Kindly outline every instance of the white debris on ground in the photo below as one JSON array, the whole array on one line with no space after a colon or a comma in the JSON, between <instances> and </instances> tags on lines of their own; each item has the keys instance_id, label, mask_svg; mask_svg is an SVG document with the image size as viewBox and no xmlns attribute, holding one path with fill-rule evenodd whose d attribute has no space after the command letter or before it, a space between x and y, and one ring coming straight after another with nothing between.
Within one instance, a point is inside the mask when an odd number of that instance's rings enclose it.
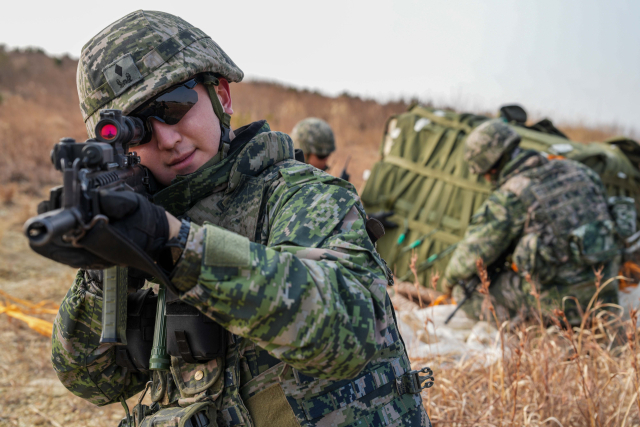
<instances>
[{"instance_id":1,"label":"white debris on ground","mask_svg":"<svg viewBox=\"0 0 640 427\"><path fill-rule=\"evenodd\" d=\"M452 305L440 305L423 308L394 289L390 288L389 293L396 312L399 330L406 345L409 357L413 359L422 359L437 356L452 356L456 358L485 356L484 361L490 363L500 356L501 348L499 340L499 334L493 323L471 320L462 309L458 311L448 324L444 323L456 306ZM639 306L640 296L640 286L630 286L618 293L619 305L624 309L627 316L629 308ZM405 292L414 286L401 283L399 287Z\"/></svg>"},{"instance_id":2,"label":"white debris on ground","mask_svg":"<svg viewBox=\"0 0 640 427\"><path fill-rule=\"evenodd\" d=\"M446 319L456 307L455 305L442 305L420 308L417 304L390 289L391 298L396 311L399 330L406 345L409 357L413 359L422 359L440 355L452 356L459 358L483 355L486 362L490 363L500 356L501 351L498 332L495 326L485 321L475 321L467 317L463 311L459 310L447 325L443 324Z\"/></svg>"},{"instance_id":3,"label":"white debris on ground","mask_svg":"<svg viewBox=\"0 0 640 427\"><path fill-rule=\"evenodd\" d=\"M640 286L629 286L624 289L618 292L618 299L619 305L627 311L631 307L638 308L640 300Z\"/></svg>"}]
</instances>

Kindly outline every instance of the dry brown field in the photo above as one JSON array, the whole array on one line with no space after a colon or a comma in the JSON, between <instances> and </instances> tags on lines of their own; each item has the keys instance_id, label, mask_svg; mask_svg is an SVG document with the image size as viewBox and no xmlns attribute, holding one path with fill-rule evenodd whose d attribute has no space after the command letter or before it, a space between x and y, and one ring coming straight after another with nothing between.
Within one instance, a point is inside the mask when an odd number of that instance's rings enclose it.
<instances>
[{"instance_id":1,"label":"dry brown field","mask_svg":"<svg viewBox=\"0 0 640 427\"><path fill-rule=\"evenodd\" d=\"M567 329L559 318L560 326L542 327L535 323L507 332L509 325L495 325L504 331L502 358L491 361L472 356L461 360L445 356L413 361L416 366L428 365L435 371L436 383L422 398L435 426L481 426L623 426L640 425L640 376L636 328L594 310L584 328ZM22 234L22 223L34 213L37 202L46 195L48 187L61 181L49 163L49 149L62 135L84 140L86 134L79 111L75 83L76 61L68 58L55 59L38 52L8 52L0 49L0 231L0 291L34 303L44 301L60 303L72 281L73 270L38 256L30 251ZM119 404L98 408L69 393L59 384L50 363L50 339L35 332L22 322L0 313L0 426L115 426L124 412ZM362 172L377 160L379 143L387 116L405 111L407 104L400 102L382 105L372 101L346 96L334 98L264 82L249 82L232 86L235 113L232 125L236 127L265 117L274 129L288 133L297 121L311 115L328 120L336 135L338 147L331 172L338 175L347 154L352 156L350 172L357 187L361 185ZM610 131L576 126L559 126L574 139L584 141L600 140L611 135ZM36 316L52 322L54 314L41 314ZM10 301L0 295L0 303L7 305Z\"/></svg>"}]
</instances>

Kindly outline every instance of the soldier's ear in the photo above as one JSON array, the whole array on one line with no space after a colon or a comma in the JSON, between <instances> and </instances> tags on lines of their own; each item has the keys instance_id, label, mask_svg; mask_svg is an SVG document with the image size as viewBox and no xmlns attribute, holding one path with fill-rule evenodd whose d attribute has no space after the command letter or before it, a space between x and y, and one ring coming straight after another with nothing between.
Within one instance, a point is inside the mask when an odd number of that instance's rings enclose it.
<instances>
[{"instance_id":1,"label":"soldier's ear","mask_svg":"<svg viewBox=\"0 0 640 427\"><path fill-rule=\"evenodd\" d=\"M219 83L216 87L216 92L223 108L226 113L231 115L233 112L232 102L230 88L228 81L224 78L220 77L219 79Z\"/></svg>"}]
</instances>

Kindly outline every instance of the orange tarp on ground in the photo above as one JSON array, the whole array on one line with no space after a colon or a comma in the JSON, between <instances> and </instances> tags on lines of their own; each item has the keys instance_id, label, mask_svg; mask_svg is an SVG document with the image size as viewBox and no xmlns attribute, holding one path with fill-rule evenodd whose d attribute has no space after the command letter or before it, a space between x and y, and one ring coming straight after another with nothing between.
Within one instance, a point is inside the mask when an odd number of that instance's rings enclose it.
<instances>
[{"instance_id":1,"label":"orange tarp on ground","mask_svg":"<svg viewBox=\"0 0 640 427\"><path fill-rule=\"evenodd\" d=\"M25 322L30 328L44 336L51 337L53 326L51 322L32 316L32 314L57 314L59 306L49 301L42 301L36 304L30 302L19 298L14 297L0 290L0 295L6 299L5 303L0 302L0 314L3 313L11 317Z\"/></svg>"}]
</instances>

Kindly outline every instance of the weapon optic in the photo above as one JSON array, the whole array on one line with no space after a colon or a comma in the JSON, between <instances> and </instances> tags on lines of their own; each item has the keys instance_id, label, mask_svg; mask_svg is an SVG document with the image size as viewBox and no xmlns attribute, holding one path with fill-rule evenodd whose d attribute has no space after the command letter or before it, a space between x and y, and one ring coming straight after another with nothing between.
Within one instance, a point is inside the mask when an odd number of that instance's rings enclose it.
<instances>
[{"instance_id":1,"label":"weapon optic","mask_svg":"<svg viewBox=\"0 0 640 427\"><path fill-rule=\"evenodd\" d=\"M140 163L140 159L135 152L129 152L129 146L144 140L145 128L141 119L135 117L123 116L120 110L106 109L100 111L100 119L95 128L96 137L79 143L71 138L63 138L54 147L51 153L51 160L57 170L63 173L63 185L51 189L49 199L39 204L38 215L28 220L23 227L31 248L38 252L48 245L83 248L82 240L90 230L97 226L107 230L108 218L100 213L98 196L101 190L120 191L133 191L148 197L156 190L153 176ZM109 343L126 346L126 315L128 279L127 267L115 266L103 270L103 311L101 343ZM154 262L134 247L131 265L156 277L164 286L171 287L168 277ZM155 350L155 369L168 369L170 361L166 352L166 336L161 336L162 325L157 325L154 334L160 334L154 341L159 347ZM164 306L159 298L158 312L164 313Z\"/></svg>"}]
</instances>

